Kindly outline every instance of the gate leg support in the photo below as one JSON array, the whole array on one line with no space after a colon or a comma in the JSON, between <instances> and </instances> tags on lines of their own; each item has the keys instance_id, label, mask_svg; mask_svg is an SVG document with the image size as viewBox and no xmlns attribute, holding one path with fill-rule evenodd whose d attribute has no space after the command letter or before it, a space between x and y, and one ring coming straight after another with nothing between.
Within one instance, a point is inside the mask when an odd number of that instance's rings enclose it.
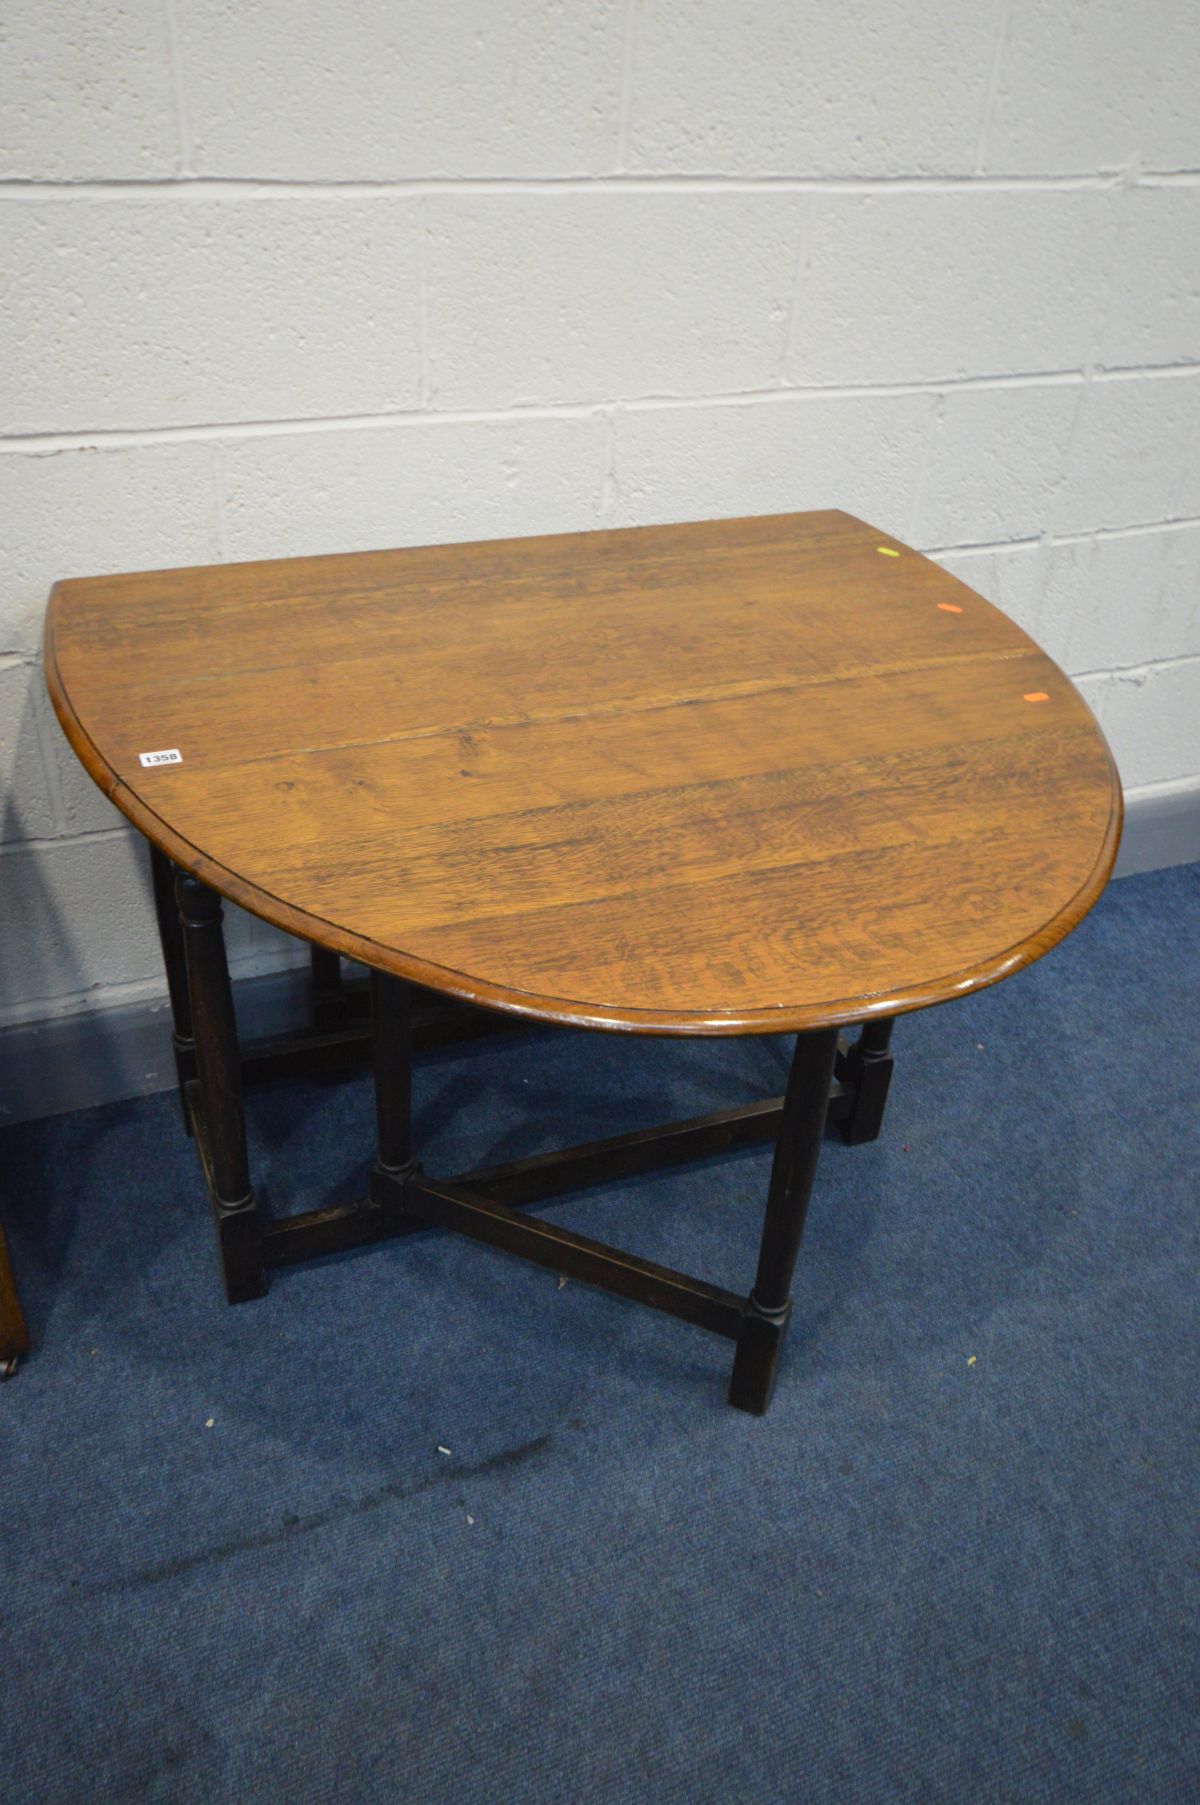
<instances>
[{"instance_id":1,"label":"gate leg support","mask_svg":"<svg viewBox=\"0 0 1200 1805\"><path fill-rule=\"evenodd\" d=\"M836 1029L798 1034L783 1106L770 1182L757 1273L738 1336L729 1393L729 1404L755 1414L764 1414L769 1403L791 1307L790 1290L824 1131L837 1044Z\"/></svg>"},{"instance_id":2,"label":"gate leg support","mask_svg":"<svg viewBox=\"0 0 1200 1805\"><path fill-rule=\"evenodd\" d=\"M350 1009L343 982L340 957L337 952L313 944L310 949L311 993L310 1009L313 1029L317 1032L335 1030L346 1026L350 1020Z\"/></svg>"},{"instance_id":3,"label":"gate leg support","mask_svg":"<svg viewBox=\"0 0 1200 1805\"><path fill-rule=\"evenodd\" d=\"M855 1090L853 1111L838 1125L846 1143L854 1145L872 1141L879 1135L895 1062L890 1048L894 1017L865 1022L841 1064L838 1076Z\"/></svg>"},{"instance_id":4,"label":"gate leg support","mask_svg":"<svg viewBox=\"0 0 1200 1805\"><path fill-rule=\"evenodd\" d=\"M196 1129L216 1220L219 1251L226 1294L232 1304L265 1295L266 1282L257 1209L250 1183L242 1101L240 1060L235 1015L224 944L220 897L195 877L180 872L176 886L195 1049L200 1108Z\"/></svg>"},{"instance_id":5,"label":"gate leg support","mask_svg":"<svg viewBox=\"0 0 1200 1805\"><path fill-rule=\"evenodd\" d=\"M419 1169L412 1151L412 1005L410 985L394 975L373 968L370 973L371 1031L377 1138L376 1169L394 1178L408 1178Z\"/></svg>"}]
</instances>

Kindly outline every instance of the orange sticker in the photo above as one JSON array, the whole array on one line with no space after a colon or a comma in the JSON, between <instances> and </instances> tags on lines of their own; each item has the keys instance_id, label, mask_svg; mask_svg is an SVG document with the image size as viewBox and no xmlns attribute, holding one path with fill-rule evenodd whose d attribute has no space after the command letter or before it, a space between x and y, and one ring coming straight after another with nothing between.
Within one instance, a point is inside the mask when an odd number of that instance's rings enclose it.
<instances>
[{"instance_id":1,"label":"orange sticker","mask_svg":"<svg viewBox=\"0 0 1200 1805\"><path fill-rule=\"evenodd\" d=\"M1047 692L1031 692L1024 694L1023 699L1028 702L1033 703L1038 703L1048 701L1049 697Z\"/></svg>"},{"instance_id":2,"label":"orange sticker","mask_svg":"<svg viewBox=\"0 0 1200 1805\"><path fill-rule=\"evenodd\" d=\"M877 550L879 554L891 557L900 557L899 551L885 546L878 546Z\"/></svg>"},{"instance_id":3,"label":"orange sticker","mask_svg":"<svg viewBox=\"0 0 1200 1805\"><path fill-rule=\"evenodd\" d=\"M939 610L956 614L960 614L964 611L961 606L956 604L945 602L939 602L937 606Z\"/></svg>"}]
</instances>

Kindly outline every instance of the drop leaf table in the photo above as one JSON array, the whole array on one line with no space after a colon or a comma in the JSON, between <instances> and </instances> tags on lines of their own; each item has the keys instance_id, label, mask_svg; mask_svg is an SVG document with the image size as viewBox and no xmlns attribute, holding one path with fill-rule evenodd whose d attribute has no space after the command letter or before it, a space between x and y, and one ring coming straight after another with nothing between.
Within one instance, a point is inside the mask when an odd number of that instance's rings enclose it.
<instances>
[{"instance_id":1,"label":"drop leaf table","mask_svg":"<svg viewBox=\"0 0 1200 1805\"><path fill-rule=\"evenodd\" d=\"M229 1300L261 1296L270 1267L437 1224L686 1319L734 1341L730 1402L757 1413L767 1408L791 1306L791 1284L823 1133L831 1120L851 1142L877 1135L890 1074L892 1018L990 985L1045 953L1073 929L1104 888L1118 847L1122 795L1097 723L1064 674L1001 612L917 552L842 512L821 512L67 580L55 586L46 621L46 680L68 739L94 781L149 841L184 1109L208 1181ZM425 1173L411 1135L412 1049L505 1019L653 1036L795 1034L795 1051L784 1097L445 1179ZM758 1267L744 1296L565 1230L525 1206L622 1175L774 1138ZM358 1204L269 1218L256 1201L247 1160L242 1084L287 1072L341 1070L366 1053L374 1071L377 1140L367 1196ZM304 1033L240 1047L222 932L222 897L311 944L312 1023ZM369 968L369 1011L341 971L343 955Z\"/></svg>"}]
</instances>

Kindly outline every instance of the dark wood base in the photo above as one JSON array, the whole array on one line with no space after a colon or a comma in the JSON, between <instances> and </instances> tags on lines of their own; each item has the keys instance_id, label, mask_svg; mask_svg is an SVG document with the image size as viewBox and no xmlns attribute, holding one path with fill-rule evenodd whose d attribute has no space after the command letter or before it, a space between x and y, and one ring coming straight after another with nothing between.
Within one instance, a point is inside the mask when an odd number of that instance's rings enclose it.
<instances>
[{"instance_id":1,"label":"dark wood base","mask_svg":"<svg viewBox=\"0 0 1200 1805\"><path fill-rule=\"evenodd\" d=\"M728 1401L759 1415L769 1404L791 1309L790 1289L821 1139L831 1124L851 1143L872 1139L879 1131L891 1073L890 1022L871 1023L853 1043L827 1029L799 1036L785 1096L537 1155L445 1179L425 1176L411 1150L411 1052L527 1024L422 993L385 974L373 973L368 986L346 981L339 960L314 948L312 1023L302 1031L238 1046L220 928L220 900L190 877L178 882L187 1004L175 1016L175 1042L185 1119L196 1140L213 1210L223 1280L230 1303L263 1296L269 1270L439 1226L694 1323L736 1342ZM755 1285L746 1297L520 1212L531 1205L614 1180L774 1140L776 1148ZM241 1108L242 1085L293 1077L338 1078L371 1059L375 1071L377 1156L363 1200L277 1218L263 1216L250 1189ZM170 970L170 936L162 937Z\"/></svg>"},{"instance_id":2,"label":"dark wood base","mask_svg":"<svg viewBox=\"0 0 1200 1805\"><path fill-rule=\"evenodd\" d=\"M516 1208L549 1201L586 1188L772 1141L780 1123L783 1098L772 1099L461 1174L445 1181L453 1189L468 1187ZM430 1225L419 1216L403 1214L395 1190L387 1191L385 1209L375 1188L361 1201L259 1220L262 1264L266 1269L291 1266L426 1229ZM835 1082L828 1100L829 1124L840 1123L853 1102L845 1087ZM194 1118L202 1120L199 1086L188 1086L188 1109Z\"/></svg>"}]
</instances>

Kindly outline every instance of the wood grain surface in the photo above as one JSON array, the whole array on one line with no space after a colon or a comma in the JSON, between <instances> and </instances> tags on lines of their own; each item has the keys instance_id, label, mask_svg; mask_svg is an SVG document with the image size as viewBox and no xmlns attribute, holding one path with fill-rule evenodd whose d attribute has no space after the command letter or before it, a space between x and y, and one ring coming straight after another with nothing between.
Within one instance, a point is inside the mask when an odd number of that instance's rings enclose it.
<instances>
[{"instance_id":1,"label":"wood grain surface","mask_svg":"<svg viewBox=\"0 0 1200 1805\"><path fill-rule=\"evenodd\" d=\"M47 615L46 678L66 734L92 777L146 836L229 898L285 929L446 992L535 1017L634 1031L681 1034L778 1031L844 1023L942 1001L1003 977L1062 940L1100 894L1118 849L1122 798L1110 755L1093 717L1060 669L999 611L922 556L846 514L827 512L73 580L56 585ZM183 763L143 769L139 753L178 748Z\"/></svg>"}]
</instances>

